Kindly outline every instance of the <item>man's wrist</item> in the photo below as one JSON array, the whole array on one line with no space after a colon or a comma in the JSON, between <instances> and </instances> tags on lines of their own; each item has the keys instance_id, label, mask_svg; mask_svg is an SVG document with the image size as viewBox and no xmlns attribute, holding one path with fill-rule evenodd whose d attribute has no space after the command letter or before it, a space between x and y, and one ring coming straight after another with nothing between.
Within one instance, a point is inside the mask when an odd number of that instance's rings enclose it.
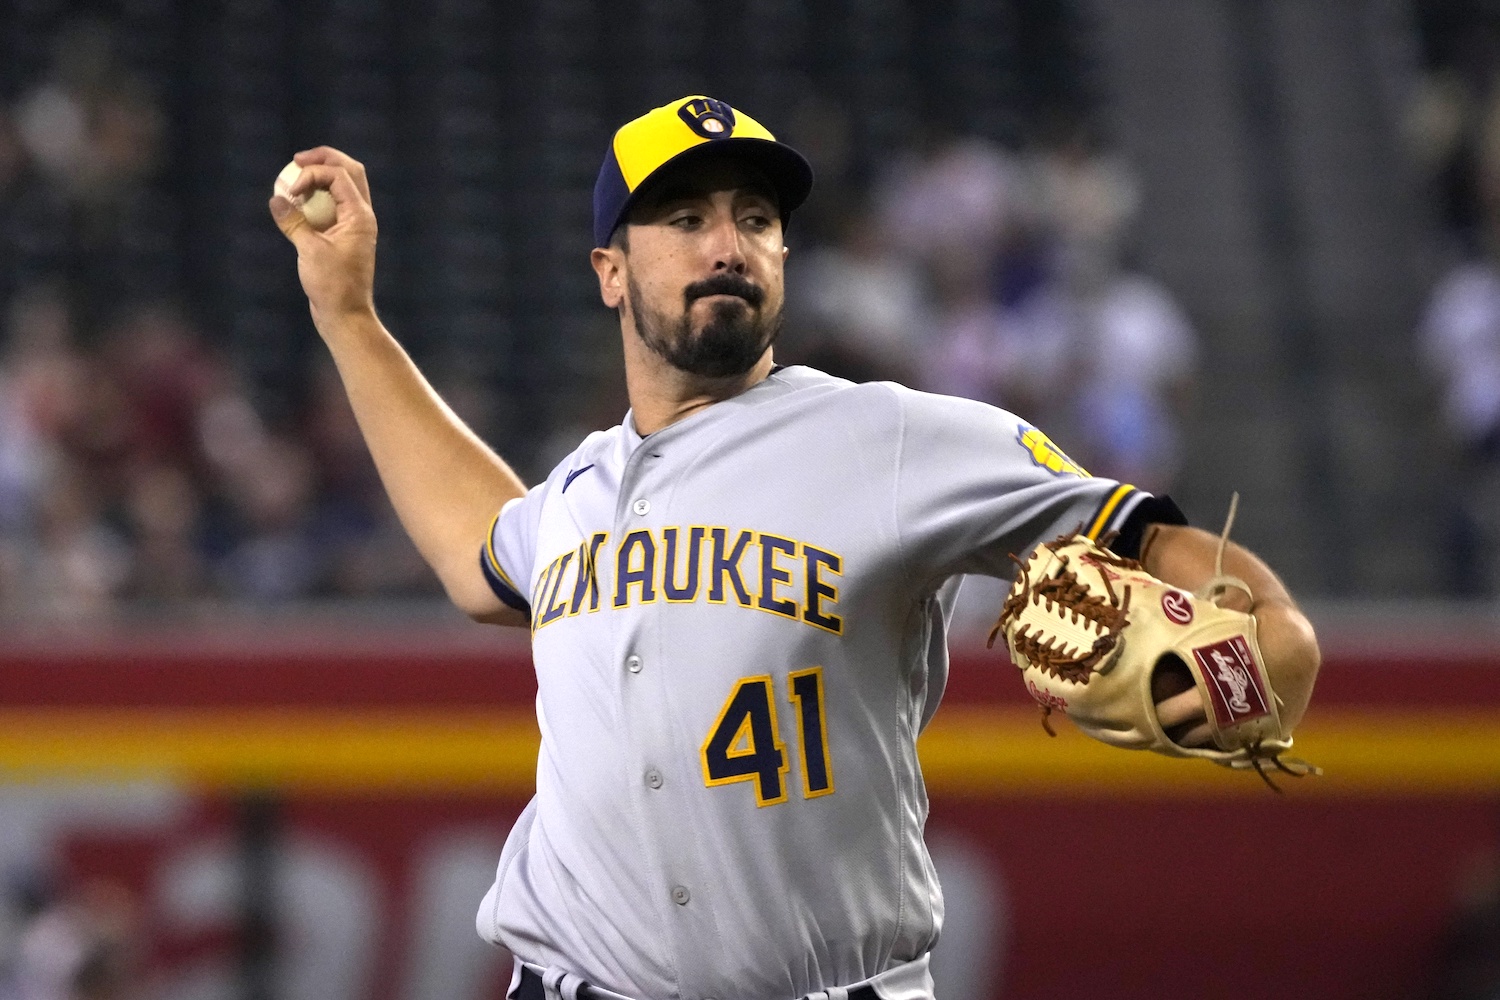
<instances>
[{"instance_id":1,"label":"man's wrist","mask_svg":"<svg viewBox=\"0 0 1500 1000\"><path fill-rule=\"evenodd\" d=\"M379 328L380 324L373 301L373 299L361 304L342 307L330 310L322 310L313 304L311 311L314 325L325 339L335 336L356 335L363 330Z\"/></svg>"}]
</instances>

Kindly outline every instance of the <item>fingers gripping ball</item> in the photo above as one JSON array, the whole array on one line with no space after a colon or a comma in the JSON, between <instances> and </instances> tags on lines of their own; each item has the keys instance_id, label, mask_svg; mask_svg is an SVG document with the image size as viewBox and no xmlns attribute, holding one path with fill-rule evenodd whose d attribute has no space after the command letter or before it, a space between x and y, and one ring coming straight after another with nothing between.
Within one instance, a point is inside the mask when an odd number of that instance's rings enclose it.
<instances>
[{"instance_id":1,"label":"fingers gripping ball","mask_svg":"<svg viewBox=\"0 0 1500 1000\"><path fill-rule=\"evenodd\" d=\"M1120 748L1149 750L1171 756L1204 758L1229 767L1253 768L1265 778L1267 766L1298 775L1315 770L1301 761L1282 761L1281 755L1293 745L1290 732L1285 730L1257 640L1254 616L1216 606L1209 594L1191 595L1148 574L1139 562L1118 556L1078 533L1043 544L1022 565L989 640L1002 633L1031 696L1043 707L1045 728L1051 711L1061 711L1089 736ZM1175 660L1185 666L1202 698L1214 744L1213 748L1180 746L1165 732L1154 707L1153 682L1158 666Z\"/></svg>"},{"instance_id":2,"label":"fingers gripping ball","mask_svg":"<svg viewBox=\"0 0 1500 1000\"><path fill-rule=\"evenodd\" d=\"M319 188L304 196L291 196L290 191L302 173L302 167L292 161L285 166L275 181L273 192L286 198L301 211L309 226L318 231L327 230L336 220L336 204L328 190Z\"/></svg>"}]
</instances>

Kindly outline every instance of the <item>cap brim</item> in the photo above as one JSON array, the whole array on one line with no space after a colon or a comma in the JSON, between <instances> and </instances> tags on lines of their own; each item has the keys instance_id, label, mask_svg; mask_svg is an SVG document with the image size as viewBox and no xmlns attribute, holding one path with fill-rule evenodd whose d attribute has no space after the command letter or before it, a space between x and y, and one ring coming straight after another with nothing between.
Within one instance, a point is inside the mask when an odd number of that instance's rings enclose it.
<instances>
[{"instance_id":1,"label":"cap brim","mask_svg":"<svg viewBox=\"0 0 1500 1000\"><path fill-rule=\"evenodd\" d=\"M813 170L808 161L792 147L776 141L746 137L731 137L698 144L666 160L641 182L622 205L613 229L624 223L633 207L665 178L677 170L698 160L715 156L730 155L753 165L763 172L774 187L783 224L789 219L791 212L802 205L810 194L814 180Z\"/></svg>"}]
</instances>

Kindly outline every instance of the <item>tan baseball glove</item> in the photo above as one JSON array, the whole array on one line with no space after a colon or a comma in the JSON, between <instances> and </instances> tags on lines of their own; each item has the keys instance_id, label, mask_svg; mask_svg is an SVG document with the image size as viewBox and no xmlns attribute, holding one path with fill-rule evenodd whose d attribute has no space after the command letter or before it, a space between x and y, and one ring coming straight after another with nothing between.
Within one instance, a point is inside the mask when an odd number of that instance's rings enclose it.
<instances>
[{"instance_id":1,"label":"tan baseball glove","mask_svg":"<svg viewBox=\"0 0 1500 1000\"><path fill-rule=\"evenodd\" d=\"M1001 632L1033 698L1042 706L1044 729L1053 734L1048 716L1054 710L1066 713L1083 732L1108 744L1129 749L1147 749L1174 757L1203 758L1232 768L1254 768L1269 785L1268 767L1298 776L1318 771L1306 762L1281 758L1294 742L1280 721L1279 701L1269 681L1257 640L1254 616L1217 606L1216 600L1231 586L1250 592L1244 582L1218 574L1198 596L1175 588L1147 573L1139 562L1118 556L1077 533L1040 545L1021 568L990 637L990 645ZM1158 720L1153 699L1153 674L1172 657L1186 667L1205 703L1214 748L1186 747L1173 742Z\"/></svg>"}]
</instances>

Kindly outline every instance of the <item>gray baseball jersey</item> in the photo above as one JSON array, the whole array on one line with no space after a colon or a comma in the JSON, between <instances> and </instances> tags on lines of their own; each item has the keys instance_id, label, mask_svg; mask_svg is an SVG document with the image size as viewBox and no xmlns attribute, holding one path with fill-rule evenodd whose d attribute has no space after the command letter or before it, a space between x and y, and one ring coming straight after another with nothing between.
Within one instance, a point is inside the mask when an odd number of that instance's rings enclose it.
<instances>
[{"instance_id":1,"label":"gray baseball jersey","mask_svg":"<svg viewBox=\"0 0 1500 1000\"><path fill-rule=\"evenodd\" d=\"M643 439L625 422L590 437L543 482L499 512L481 561L497 595L531 613L541 735L536 794L512 831L477 920L480 933L531 964L567 971L613 991L640 998L789 999L873 979L889 1000L931 992L924 962L942 924L942 898L922 836L928 803L915 749L918 734L936 709L947 675L944 618L959 573L1011 576L1010 555L1080 526L1095 536L1120 524L1146 495L1124 484L1088 477L1024 420L985 404L879 384L855 384L796 366Z\"/></svg>"}]
</instances>

